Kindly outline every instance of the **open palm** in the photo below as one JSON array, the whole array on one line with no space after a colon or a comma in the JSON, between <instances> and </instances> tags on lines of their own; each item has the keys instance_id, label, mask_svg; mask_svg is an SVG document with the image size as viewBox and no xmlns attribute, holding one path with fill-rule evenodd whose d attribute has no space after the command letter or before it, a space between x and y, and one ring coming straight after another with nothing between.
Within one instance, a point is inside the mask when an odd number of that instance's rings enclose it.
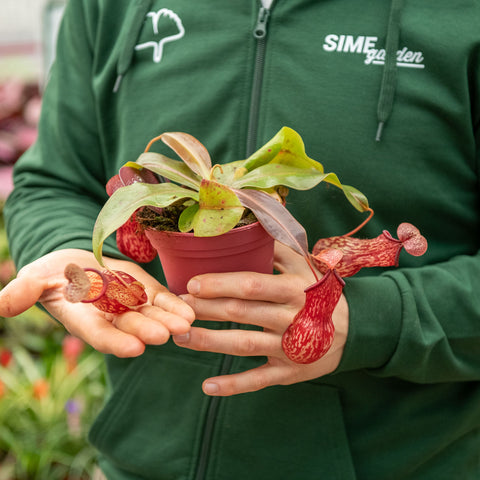
<instances>
[{"instance_id":1,"label":"open palm","mask_svg":"<svg viewBox=\"0 0 480 480\"><path fill-rule=\"evenodd\" d=\"M92 254L84 250L69 249L53 252L22 268L16 278L0 292L0 315L7 317L18 315L38 302L73 335L77 336L102 353L107 353L122 357L133 357L142 354L147 344L159 345L165 343L171 334L183 334L188 332L194 319L193 311L182 300L170 293L152 277L136 264L126 261L114 259L107 259L108 267L129 273L144 285L149 299L146 304L128 312L118 315L104 313L90 304L67 302L64 297L63 290L67 282L64 276L65 265L75 263L83 267L97 267L98 265Z\"/></svg>"}]
</instances>

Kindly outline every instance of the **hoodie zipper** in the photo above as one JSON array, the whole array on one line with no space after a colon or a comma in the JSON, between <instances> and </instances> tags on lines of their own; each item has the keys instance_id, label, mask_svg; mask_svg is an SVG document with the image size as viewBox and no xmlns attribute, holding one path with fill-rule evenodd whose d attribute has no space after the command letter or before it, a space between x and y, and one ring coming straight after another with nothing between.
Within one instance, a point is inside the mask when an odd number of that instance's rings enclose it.
<instances>
[{"instance_id":1,"label":"hoodie zipper","mask_svg":"<svg viewBox=\"0 0 480 480\"><path fill-rule=\"evenodd\" d=\"M262 5L259 9L257 18L257 22L253 32L253 35L256 40L256 51L254 69L253 82L252 86L247 136L246 151L247 157L256 151L257 147L257 136L259 117L259 109L264 69L266 45L267 27L268 21L270 14L270 9Z\"/></svg>"},{"instance_id":2,"label":"hoodie zipper","mask_svg":"<svg viewBox=\"0 0 480 480\"><path fill-rule=\"evenodd\" d=\"M198 462L194 479L197 480L204 480L210 456L211 443L213 438L215 424L220 403L222 397L214 396L208 399L209 403L206 415ZM228 374L232 365L233 357L228 355L225 355L222 362L220 370L218 374L219 376ZM230 328L236 328L238 324L232 324Z\"/></svg>"},{"instance_id":3,"label":"hoodie zipper","mask_svg":"<svg viewBox=\"0 0 480 480\"><path fill-rule=\"evenodd\" d=\"M256 25L253 31L253 35L256 40L256 50L250 107L246 149L248 156L256 150L256 144L258 124L259 107L263 77L266 44L267 24L270 13L270 9L263 6L259 7ZM206 473L218 410L220 405L221 397L209 397L209 403L206 415L198 462L194 478L196 480L204 480ZM225 375L229 373L233 360L232 356L226 355L223 359L220 369L219 375ZM237 323L231 323L230 329L238 328Z\"/></svg>"},{"instance_id":4,"label":"hoodie zipper","mask_svg":"<svg viewBox=\"0 0 480 480\"><path fill-rule=\"evenodd\" d=\"M255 60L252 89L250 101L250 111L248 123L247 138L247 156L251 155L256 149L259 108L263 77L263 69L265 61L265 53L267 30L267 24L270 13L270 9L261 5L258 11L257 22L253 31L253 35L257 42L256 47ZM206 474L210 452L218 410L220 406L221 397L210 397L205 422L203 429L203 434L197 467L195 474L195 480L204 480ZM219 375L227 375L232 365L233 359L232 355L225 355L221 365ZM238 328L237 323L233 323L229 326L232 329Z\"/></svg>"}]
</instances>

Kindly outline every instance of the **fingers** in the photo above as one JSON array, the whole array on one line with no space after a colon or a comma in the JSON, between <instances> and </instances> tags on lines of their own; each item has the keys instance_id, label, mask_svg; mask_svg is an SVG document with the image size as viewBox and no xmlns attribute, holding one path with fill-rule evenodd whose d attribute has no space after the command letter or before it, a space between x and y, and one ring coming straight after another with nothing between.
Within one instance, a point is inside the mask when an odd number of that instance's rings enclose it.
<instances>
[{"instance_id":1,"label":"fingers","mask_svg":"<svg viewBox=\"0 0 480 480\"><path fill-rule=\"evenodd\" d=\"M171 334L181 335L187 333L190 329L190 322L181 317L165 311L153 306L148 305L141 308L137 311L133 311L118 315L113 318L112 323L115 327L124 332L135 336L144 343L150 345L161 345L167 342Z\"/></svg>"},{"instance_id":2,"label":"fingers","mask_svg":"<svg viewBox=\"0 0 480 480\"><path fill-rule=\"evenodd\" d=\"M179 311L185 311L188 315L188 320L157 306L148 304L137 309L120 314L105 314L89 304L62 302L63 309L54 311L56 317L62 319L65 326L71 333L81 338L98 350L103 353L110 353L120 357L128 357L140 355L144 350L146 345L161 345L167 342L172 333L181 335L189 331L194 317L193 312L190 307L173 295L168 293L163 303L166 308Z\"/></svg>"},{"instance_id":3,"label":"fingers","mask_svg":"<svg viewBox=\"0 0 480 480\"><path fill-rule=\"evenodd\" d=\"M290 323L293 315L299 309L291 306L278 305L270 302L251 301L232 298L210 299L204 299L188 295L182 295L182 299L195 311L197 320L222 321L231 321L238 323L254 325L268 329L274 330L285 329Z\"/></svg>"},{"instance_id":4,"label":"fingers","mask_svg":"<svg viewBox=\"0 0 480 480\"><path fill-rule=\"evenodd\" d=\"M152 303L154 306L161 307L163 311L170 313L178 319L182 325L187 321L188 327L195 319L195 313L191 306L190 306L182 299L171 293L166 288L162 288L161 290L154 293ZM177 331L181 326L177 325L178 322L170 324L172 328L172 333L183 333ZM157 317L158 310L148 312L155 318Z\"/></svg>"},{"instance_id":5,"label":"fingers","mask_svg":"<svg viewBox=\"0 0 480 480\"><path fill-rule=\"evenodd\" d=\"M137 336L129 334L116 328L113 324L106 322L93 332L85 337L83 339L96 350L102 353L114 355L120 358L127 358L136 357L144 353L145 349L145 343L140 340Z\"/></svg>"},{"instance_id":6,"label":"fingers","mask_svg":"<svg viewBox=\"0 0 480 480\"><path fill-rule=\"evenodd\" d=\"M71 303L63 301L48 305L48 312L61 323L69 333L81 339L98 351L105 354L112 354L121 358L138 356L144 352L145 345L139 338L116 328L111 321L108 321L104 313L94 307L90 304L78 303Z\"/></svg>"},{"instance_id":7,"label":"fingers","mask_svg":"<svg viewBox=\"0 0 480 480\"><path fill-rule=\"evenodd\" d=\"M310 284L316 280L305 258L295 252L290 248L276 241L275 244L274 269L281 273L286 273L301 276L311 280Z\"/></svg>"},{"instance_id":8,"label":"fingers","mask_svg":"<svg viewBox=\"0 0 480 480\"><path fill-rule=\"evenodd\" d=\"M194 277L187 285L190 294L181 297L194 309L197 319L208 320L229 321L259 326L268 329L286 329L293 317L304 304L305 300L304 290L308 284L302 277L291 275L269 275L250 272L240 272L238 273L210 274Z\"/></svg>"},{"instance_id":9,"label":"fingers","mask_svg":"<svg viewBox=\"0 0 480 480\"><path fill-rule=\"evenodd\" d=\"M170 337L172 331L179 334L185 334L190 328L190 323L184 319L148 304L137 311L131 311L116 315L110 314L106 315L91 305L82 303L70 304L64 301L62 310L54 310L55 316L61 319L66 329L72 334L80 338L100 352L106 354L111 354L121 358L134 357L143 354L146 345L161 345L166 343Z\"/></svg>"},{"instance_id":10,"label":"fingers","mask_svg":"<svg viewBox=\"0 0 480 480\"><path fill-rule=\"evenodd\" d=\"M141 355L145 349L145 343L141 340L137 336L121 330L115 327L111 322L107 321L101 313L93 312L89 309L85 309L84 313L79 313L85 305L81 305L75 304L71 312L68 316L69 320L64 323L65 328L73 335L77 336L90 345L96 350L105 354L111 354L121 358L135 357Z\"/></svg>"},{"instance_id":11,"label":"fingers","mask_svg":"<svg viewBox=\"0 0 480 480\"><path fill-rule=\"evenodd\" d=\"M229 396L238 394L258 391L270 386L290 384L295 382L295 374L290 367L282 364L274 365L268 363L259 367L236 374L210 378L204 381L202 385L202 389L205 394L215 396Z\"/></svg>"},{"instance_id":12,"label":"fingers","mask_svg":"<svg viewBox=\"0 0 480 480\"><path fill-rule=\"evenodd\" d=\"M153 305L144 305L134 311L127 312L113 317L112 323L115 327L124 332L135 336L144 343L150 345L161 345L167 342L171 334L178 335L186 334L191 329L191 324L195 319L195 314L191 307L176 296L172 294L165 289L160 289L153 298Z\"/></svg>"},{"instance_id":13,"label":"fingers","mask_svg":"<svg viewBox=\"0 0 480 480\"><path fill-rule=\"evenodd\" d=\"M101 313L93 310L91 305L79 304L68 304L63 299L63 295L54 280L47 275L45 270L41 272L32 266L20 271L16 279L12 280L0 293L0 316L7 317L13 317L29 309L39 301L44 301L50 313L62 323L69 332L83 340L102 353L115 355L119 357L132 357L140 355L145 350L145 344L137 336L129 334L118 329L111 323L107 321Z\"/></svg>"},{"instance_id":14,"label":"fingers","mask_svg":"<svg viewBox=\"0 0 480 480\"><path fill-rule=\"evenodd\" d=\"M144 352L146 345L161 345L166 343L170 337L171 330L179 334L185 334L190 328L190 323L181 318L150 305L143 307L137 311L131 311L116 315L107 315L88 304L68 304L58 317L62 319L65 327L70 333L80 338L102 353L114 355L121 358L138 356Z\"/></svg>"},{"instance_id":15,"label":"fingers","mask_svg":"<svg viewBox=\"0 0 480 480\"><path fill-rule=\"evenodd\" d=\"M205 394L217 396L229 396L244 393L257 391L271 386L280 385L288 385L321 377L334 371L338 365L340 356L335 352L329 353L326 356L317 361L310 364L297 364L291 361L284 356L274 357L269 357L268 362L261 366L253 369L238 373L208 378L203 383L202 388Z\"/></svg>"},{"instance_id":16,"label":"fingers","mask_svg":"<svg viewBox=\"0 0 480 480\"><path fill-rule=\"evenodd\" d=\"M193 326L188 334L172 337L176 344L180 346L199 351L208 351L239 356L271 356L281 354L281 337L274 333L246 330L212 330Z\"/></svg>"},{"instance_id":17,"label":"fingers","mask_svg":"<svg viewBox=\"0 0 480 480\"><path fill-rule=\"evenodd\" d=\"M146 344L157 345L164 344L169 338L171 333L180 335L188 332L195 316L192 308L153 279L137 266L129 262L111 260L119 270L132 271L135 277L146 284L151 302L135 310L119 315L107 315L90 304L78 303L73 304L66 301L63 295L63 288L66 283L63 272L65 264L73 261L81 265L89 265L95 261L90 253L76 250L64 250L49 254L28 265L19 271L17 278L8 284L0 293L0 316L11 317L20 314L38 302L42 303L49 313L61 323L69 332L83 340L102 353L115 355L119 357L134 357L143 353Z\"/></svg>"},{"instance_id":18,"label":"fingers","mask_svg":"<svg viewBox=\"0 0 480 480\"><path fill-rule=\"evenodd\" d=\"M248 272L237 272L233 273L209 274L198 276L191 279L187 285L188 292L195 296L205 298L215 298L226 297L249 300L266 301L281 304L286 304L297 298L299 289L301 292L309 283L296 276L276 275L271 275Z\"/></svg>"},{"instance_id":19,"label":"fingers","mask_svg":"<svg viewBox=\"0 0 480 480\"><path fill-rule=\"evenodd\" d=\"M288 383L288 373L296 367L284 354L281 343L282 336L278 329L269 331L245 330L218 330L196 327L192 327L188 334L171 337L178 346L198 351L208 351L237 356L261 356L269 358L269 362L265 366L237 374L215 377L205 381L203 387L204 392L209 395L225 396L260 390L268 386L284 383Z\"/></svg>"},{"instance_id":20,"label":"fingers","mask_svg":"<svg viewBox=\"0 0 480 480\"><path fill-rule=\"evenodd\" d=\"M63 275L63 270L65 265L75 259L80 263L85 262L85 263L92 262L93 256L91 253L81 250L67 249L50 253L23 267L18 273L17 277L8 284L0 293L0 315L7 317L15 316L25 311L36 303L50 302L59 298L62 294L61 290L66 281Z\"/></svg>"},{"instance_id":21,"label":"fingers","mask_svg":"<svg viewBox=\"0 0 480 480\"><path fill-rule=\"evenodd\" d=\"M0 316L7 317L12 317L24 312L35 304L43 294L45 287L45 280L37 277L18 277L13 280L5 287L0 292Z\"/></svg>"}]
</instances>

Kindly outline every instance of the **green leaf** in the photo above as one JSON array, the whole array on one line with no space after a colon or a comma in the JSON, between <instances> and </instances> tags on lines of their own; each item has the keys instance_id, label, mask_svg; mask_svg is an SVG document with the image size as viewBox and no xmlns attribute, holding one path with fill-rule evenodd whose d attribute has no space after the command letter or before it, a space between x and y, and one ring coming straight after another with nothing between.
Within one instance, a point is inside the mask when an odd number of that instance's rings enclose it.
<instances>
[{"instance_id":1,"label":"green leaf","mask_svg":"<svg viewBox=\"0 0 480 480\"><path fill-rule=\"evenodd\" d=\"M348 200L358 211L363 212L369 210L369 205L367 197L364 194L354 187L347 185L342 185L343 191Z\"/></svg>"},{"instance_id":2,"label":"green leaf","mask_svg":"<svg viewBox=\"0 0 480 480\"><path fill-rule=\"evenodd\" d=\"M244 160L238 160L227 164L219 165L215 165L212 169L210 180L227 185L232 185L234 181L236 175L237 170L243 166Z\"/></svg>"},{"instance_id":3,"label":"green leaf","mask_svg":"<svg viewBox=\"0 0 480 480\"><path fill-rule=\"evenodd\" d=\"M350 203L358 210L362 212L367 210L369 206L368 201L364 194L355 188L341 183L336 174L332 173L322 173L314 169L308 169L308 170L282 164L274 164L270 163L262 166L246 174L233 182L233 187L238 189L249 188L254 188L264 190L272 187L281 185L298 190L307 190L314 187L323 181L331 184L341 189Z\"/></svg>"},{"instance_id":4,"label":"green leaf","mask_svg":"<svg viewBox=\"0 0 480 480\"><path fill-rule=\"evenodd\" d=\"M250 171L268 163L275 157L280 150L282 146L286 127L283 127L274 137L259 149L255 152L248 158L244 161L243 167Z\"/></svg>"},{"instance_id":5,"label":"green leaf","mask_svg":"<svg viewBox=\"0 0 480 480\"><path fill-rule=\"evenodd\" d=\"M194 137L186 133L180 132L167 132L160 136L161 140L167 145L172 148L191 170L205 179L209 178L212 165L209 153L203 144Z\"/></svg>"},{"instance_id":6,"label":"green leaf","mask_svg":"<svg viewBox=\"0 0 480 480\"><path fill-rule=\"evenodd\" d=\"M209 236L216 236L227 232L236 226L243 214L244 208L235 194L231 189L226 186L213 181L203 180L200 188L199 201L199 209L192 222L195 235L204 237Z\"/></svg>"},{"instance_id":7,"label":"green leaf","mask_svg":"<svg viewBox=\"0 0 480 480\"><path fill-rule=\"evenodd\" d=\"M330 179L332 174L326 174L315 169L311 168L306 169L284 164L274 164L270 163L259 167L251 171L233 182L232 186L237 189L246 188L254 188L265 189L281 185L299 190L307 190L313 188L321 182Z\"/></svg>"},{"instance_id":8,"label":"green leaf","mask_svg":"<svg viewBox=\"0 0 480 480\"><path fill-rule=\"evenodd\" d=\"M107 237L117 230L120 226L124 224L137 209L144 206L166 207L183 198L191 198L198 201L198 192L181 187L172 183L153 184L135 183L131 185L119 188L108 200L103 207L98 216L93 230L92 241L93 252L98 262L103 266L102 255L102 246Z\"/></svg>"},{"instance_id":9,"label":"green leaf","mask_svg":"<svg viewBox=\"0 0 480 480\"><path fill-rule=\"evenodd\" d=\"M184 233L193 230L193 224L194 218L199 209L199 203L194 203L196 204L191 205L182 211L178 220L178 225L179 231Z\"/></svg>"},{"instance_id":10,"label":"green leaf","mask_svg":"<svg viewBox=\"0 0 480 480\"><path fill-rule=\"evenodd\" d=\"M304 169L314 169L323 173L324 170L322 164L312 159L306 155L304 143L300 135L294 130L288 127L282 127L282 129L266 144L246 160L243 166L249 171L251 171L268 163L284 164Z\"/></svg>"},{"instance_id":11,"label":"green leaf","mask_svg":"<svg viewBox=\"0 0 480 480\"><path fill-rule=\"evenodd\" d=\"M180 161L171 159L163 155L152 152L145 153L142 153L138 158L136 163L132 162L128 162L125 166L130 166L136 168L142 167L150 170L157 174L181 185L198 190L201 180L186 164Z\"/></svg>"}]
</instances>

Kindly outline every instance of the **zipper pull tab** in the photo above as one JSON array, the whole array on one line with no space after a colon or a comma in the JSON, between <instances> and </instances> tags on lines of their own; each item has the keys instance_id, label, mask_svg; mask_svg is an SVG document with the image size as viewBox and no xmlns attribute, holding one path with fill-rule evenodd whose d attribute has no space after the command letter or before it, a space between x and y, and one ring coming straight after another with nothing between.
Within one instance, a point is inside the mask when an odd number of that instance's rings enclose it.
<instances>
[{"instance_id":1,"label":"zipper pull tab","mask_svg":"<svg viewBox=\"0 0 480 480\"><path fill-rule=\"evenodd\" d=\"M269 9L263 7L260 7L257 19L257 23L255 28L253 34L256 39L262 39L266 36L267 30L267 24L270 13Z\"/></svg>"}]
</instances>

